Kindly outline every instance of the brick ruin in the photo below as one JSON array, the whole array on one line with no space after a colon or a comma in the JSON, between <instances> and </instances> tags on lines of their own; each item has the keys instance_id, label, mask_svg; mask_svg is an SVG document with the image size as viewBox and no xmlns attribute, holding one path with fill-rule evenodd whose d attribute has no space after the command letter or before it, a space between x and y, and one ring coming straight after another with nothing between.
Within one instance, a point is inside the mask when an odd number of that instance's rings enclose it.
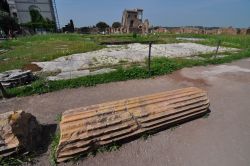
<instances>
[{"instance_id":1,"label":"brick ruin","mask_svg":"<svg viewBox=\"0 0 250 166\"><path fill-rule=\"evenodd\" d=\"M149 33L149 21L147 18L144 22L143 19L143 9L134 9L132 10L124 10L123 14L122 19L121 27L119 28L110 28L109 31L111 33L132 33L145 34Z\"/></svg>"},{"instance_id":2,"label":"brick ruin","mask_svg":"<svg viewBox=\"0 0 250 166\"><path fill-rule=\"evenodd\" d=\"M157 33L161 33L166 32L164 33L182 34L201 34L218 35L222 34L235 35L250 35L250 28L246 29L247 28L232 28L234 27L222 28L216 27L212 28L198 27L170 27L166 28L160 27L158 27L154 29L150 32Z\"/></svg>"}]
</instances>

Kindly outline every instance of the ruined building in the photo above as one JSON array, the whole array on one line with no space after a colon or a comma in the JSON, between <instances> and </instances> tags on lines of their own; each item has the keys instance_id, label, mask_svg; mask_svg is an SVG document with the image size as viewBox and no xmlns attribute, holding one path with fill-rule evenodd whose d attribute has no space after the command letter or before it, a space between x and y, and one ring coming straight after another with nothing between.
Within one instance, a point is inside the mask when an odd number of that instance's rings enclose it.
<instances>
[{"instance_id":1,"label":"ruined building","mask_svg":"<svg viewBox=\"0 0 250 166\"><path fill-rule=\"evenodd\" d=\"M17 18L19 23L26 23L31 21L30 12L30 10L38 10L43 17L55 22L56 22L58 26L58 19L56 10L55 1L53 0L7 0L9 6L10 14L12 17L16 17Z\"/></svg>"},{"instance_id":2,"label":"ruined building","mask_svg":"<svg viewBox=\"0 0 250 166\"><path fill-rule=\"evenodd\" d=\"M125 33L148 33L149 29L149 21L146 19L143 23L143 9L135 9L133 10L124 10L122 18L122 31Z\"/></svg>"},{"instance_id":3,"label":"ruined building","mask_svg":"<svg viewBox=\"0 0 250 166\"><path fill-rule=\"evenodd\" d=\"M242 28L224 27L169 27L165 28L171 33L178 34L200 34L217 35L249 35L250 33L250 29ZM157 32L156 30L153 31Z\"/></svg>"},{"instance_id":4,"label":"ruined building","mask_svg":"<svg viewBox=\"0 0 250 166\"><path fill-rule=\"evenodd\" d=\"M124 10L123 14L122 19L121 27L119 28L110 28L109 31L111 33L136 33L145 34L149 33L149 21L146 19L143 23L143 9L135 9L131 10Z\"/></svg>"}]
</instances>

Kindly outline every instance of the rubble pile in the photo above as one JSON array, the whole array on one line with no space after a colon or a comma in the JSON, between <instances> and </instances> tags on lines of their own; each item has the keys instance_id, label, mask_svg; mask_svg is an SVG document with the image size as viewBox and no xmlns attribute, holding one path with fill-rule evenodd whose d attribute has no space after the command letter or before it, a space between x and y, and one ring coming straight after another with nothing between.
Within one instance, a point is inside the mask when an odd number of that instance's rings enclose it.
<instances>
[{"instance_id":1,"label":"rubble pile","mask_svg":"<svg viewBox=\"0 0 250 166\"><path fill-rule=\"evenodd\" d=\"M3 157L8 156L12 154L15 154L21 151L28 151L28 152L32 151L40 146L41 139L41 133L42 129L35 117L28 113L26 113L22 111L11 111L13 112L9 112L2 114L0 114L0 157Z\"/></svg>"},{"instance_id":2,"label":"rubble pile","mask_svg":"<svg viewBox=\"0 0 250 166\"><path fill-rule=\"evenodd\" d=\"M5 71L7 72L0 73L0 83L4 86L2 87L9 88L16 87L18 86L27 84L31 82L35 79L31 71L30 70L26 71L18 70L11 70L9 71Z\"/></svg>"}]
</instances>

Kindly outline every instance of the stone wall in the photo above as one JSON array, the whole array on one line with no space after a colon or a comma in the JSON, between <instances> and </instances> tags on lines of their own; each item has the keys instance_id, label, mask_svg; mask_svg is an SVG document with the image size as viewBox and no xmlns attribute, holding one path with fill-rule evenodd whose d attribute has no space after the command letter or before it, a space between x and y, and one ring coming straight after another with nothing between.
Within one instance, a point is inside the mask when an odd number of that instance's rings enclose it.
<instances>
[{"instance_id":1,"label":"stone wall","mask_svg":"<svg viewBox=\"0 0 250 166\"><path fill-rule=\"evenodd\" d=\"M175 28L166 28L170 33L177 34L201 34L218 35L222 34L227 35L245 35L250 34L250 29L241 28L243 29L238 28L234 28L230 27L226 28L207 28L199 28L181 27L177 27ZM161 31L163 30L158 30Z\"/></svg>"},{"instance_id":2,"label":"stone wall","mask_svg":"<svg viewBox=\"0 0 250 166\"><path fill-rule=\"evenodd\" d=\"M152 32L155 33L169 33L170 31L165 28L161 27L155 29L153 29Z\"/></svg>"}]
</instances>

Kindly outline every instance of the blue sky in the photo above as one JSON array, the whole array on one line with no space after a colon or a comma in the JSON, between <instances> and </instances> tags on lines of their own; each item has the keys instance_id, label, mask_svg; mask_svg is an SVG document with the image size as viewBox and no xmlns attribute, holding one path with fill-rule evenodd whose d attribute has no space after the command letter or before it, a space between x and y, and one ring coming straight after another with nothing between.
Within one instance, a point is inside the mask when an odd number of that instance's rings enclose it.
<instances>
[{"instance_id":1,"label":"blue sky","mask_svg":"<svg viewBox=\"0 0 250 166\"><path fill-rule=\"evenodd\" d=\"M225 27L229 26L240 27L250 27L250 0L56 0L60 24L64 25L69 22L70 19L73 19L76 26L78 27L95 25L99 21L104 21L111 25L115 21L120 21L124 9L143 8L144 10L144 18L148 18L151 24L155 26L161 25L162 26L193 26L197 25L206 26L221 26Z\"/></svg>"}]
</instances>

